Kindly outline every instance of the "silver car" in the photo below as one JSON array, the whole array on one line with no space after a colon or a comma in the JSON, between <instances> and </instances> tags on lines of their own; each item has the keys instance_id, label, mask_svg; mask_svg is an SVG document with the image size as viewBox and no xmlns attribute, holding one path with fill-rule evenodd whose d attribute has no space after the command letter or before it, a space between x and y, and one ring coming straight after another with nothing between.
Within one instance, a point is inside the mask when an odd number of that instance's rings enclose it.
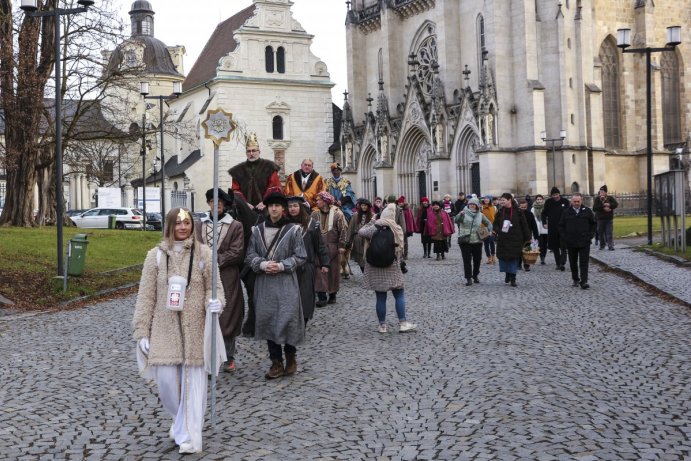
<instances>
[{"instance_id":1,"label":"silver car","mask_svg":"<svg viewBox=\"0 0 691 461\"><path fill-rule=\"evenodd\" d=\"M86 211L80 215L71 217L71 219L76 226L80 228L109 228L109 216L115 216L115 222L114 227L117 229L127 229L132 228L139 229L143 229L143 215L140 210L133 208L125 208L106 207L102 208L94 208Z\"/></svg>"}]
</instances>

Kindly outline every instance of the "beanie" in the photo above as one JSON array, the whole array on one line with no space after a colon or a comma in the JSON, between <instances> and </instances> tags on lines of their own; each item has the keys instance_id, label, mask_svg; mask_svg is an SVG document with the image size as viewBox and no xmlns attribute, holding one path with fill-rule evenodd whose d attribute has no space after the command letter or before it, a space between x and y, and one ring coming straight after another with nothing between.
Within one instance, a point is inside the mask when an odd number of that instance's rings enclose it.
<instances>
[{"instance_id":1,"label":"beanie","mask_svg":"<svg viewBox=\"0 0 691 461\"><path fill-rule=\"evenodd\" d=\"M608 192L608 190L607 185L603 185L599 190L601 191Z\"/></svg>"}]
</instances>

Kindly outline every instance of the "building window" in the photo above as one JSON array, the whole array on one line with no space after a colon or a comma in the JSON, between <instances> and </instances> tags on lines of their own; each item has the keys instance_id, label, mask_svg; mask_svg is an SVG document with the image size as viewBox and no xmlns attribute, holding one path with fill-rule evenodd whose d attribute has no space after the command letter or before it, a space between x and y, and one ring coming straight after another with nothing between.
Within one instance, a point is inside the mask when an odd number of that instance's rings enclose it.
<instances>
[{"instance_id":1,"label":"building window","mask_svg":"<svg viewBox=\"0 0 691 461\"><path fill-rule=\"evenodd\" d=\"M666 52L661 54L661 58L660 62L662 81L662 101L663 123L663 143L666 145L682 142L681 129L680 88L680 82L678 58L675 52Z\"/></svg>"},{"instance_id":2,"label":"building window","mask_svg":"<svg viewBox=\"0 0 691 461\"><path fill-rule=\"evenodd\" d=\"M284 135L283 134L283 120L281 116L275 116L272 121L272 125L273 139L276 140L282 140Z\"/></svg>"},{"instance_id":3,"label":"building window","mask_svg":"<svg viewBox=\"0 0 691 461\"><path fill-rule=\"evenodd\" d=\"M285 73L285 51L283 47L278 47L277 51L276 52L276 62L277 72L282 74Z\"/></svg>"},{"instance_id":4,"label":"building window","mask_svg":"<svg viewBox=\"0 0 691 461\"><path fill-rule=\"evenodd\" d=\"M114 165L113 161L105 161L104 166L103 164L102 181L105 182L112 182L114 177Z\"/></svg>"},{"instance_id":5,"label":"building window","mask_svg":"<svg viewBox=\"0 0 691 461\"><path fill-rule=\"evenodd\" d=\"M484 19L482 15L479 15L477 19L477 35L478 57L478 68L482 69L482 62L484 58L486 51L485 28L484 23Z\"/></svg>"},{"instance_id":6,"label":"building window","mask_svg":"<svg viewBox=\"0 0 691 461\"><path fill-rule=\"evenodd\" d=\"M600 49L599 57L602 64L602 91L605 147L610 148L617 148L621 147L620 97L619 66L617 48L612 40L606 40L602 45Z\"/></svg>"},{"instance_id":7,"label":"building window","mask_svg":"<svg viewBox=\"0 0 691 461\"><path fill-rule=\"evenodd\" d=\"M266 72L269 73L273 73L274 71L274 52L272 47L268 45L265 49L265 64Z\"/></svg>"},{"instance_id":8,"label":"building window","mask_svg":"<svg viewBox=\"0 0 691 461\"><path fill-rule=\"evenodd\" d=\"M421 43L416 54L418 62L417 73L417 77L425 94L431 94L432 86L434 79L433 64L438 63L436 36L430 36Z\"/></svg>"}]
</instances>

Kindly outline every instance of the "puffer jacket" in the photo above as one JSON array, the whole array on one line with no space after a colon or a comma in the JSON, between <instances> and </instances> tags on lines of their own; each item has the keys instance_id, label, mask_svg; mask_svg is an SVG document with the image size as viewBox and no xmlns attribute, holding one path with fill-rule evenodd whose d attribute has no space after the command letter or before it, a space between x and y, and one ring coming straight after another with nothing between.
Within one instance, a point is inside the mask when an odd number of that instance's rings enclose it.
<instances>
[{"instance_id":1,"label":"puffer jacket","mask_svg":"<svg viewBox=\"0 0 691 461\"><path fill-rule=\"evenodd\" d=\"M459 225L459 236L470 235L470 239L469 243L472 244L482 243L478 235L477 230L483 224L491 230L492 224L482 212L470 213L467 206L462 212L455 216L454 222Z\"/></svg>"},{"instance_id":2,"label":"puffer jacket","mask_svg":"<svg viewBox=\"0 0 691 461\"><path fill-rule=\"evenodd\" d=\"M146 337L151 342L147 365L177 365L204 366L203 343L207 300L211 298L211 287L212 283L211 250L198 242L194 246L194 257L191 276L182 312L172 311L166 308L168 278L175 275L187 277L193 238L184 241L184 249L178 253L165 241L148 252L144 264L133 319L133 336L136 341ZM220 276L217 276L217 297L224 306L225 302Z\"/></svg>"}]
</instances>

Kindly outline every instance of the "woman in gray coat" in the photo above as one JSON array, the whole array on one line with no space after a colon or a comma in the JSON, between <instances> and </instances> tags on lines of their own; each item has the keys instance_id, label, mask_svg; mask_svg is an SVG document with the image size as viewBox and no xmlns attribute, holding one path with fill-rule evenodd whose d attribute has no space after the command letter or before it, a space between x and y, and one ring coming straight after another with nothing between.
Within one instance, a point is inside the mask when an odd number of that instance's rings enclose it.
<instances>
[{"instance_id":1,"label":"woman in gray coat","mask_svg":"<svg viewBox=\"0 0 691 461\"><path fill-rule=\"evenodd\" d=\"M364 281L364 288L374 290L376 294L376 310L379 323L378 332L387 334L386 313L386 305L387 291L391 290L395 300L395 306L399 322L399 332L406 332L415 330L418 326L407 321L405 309L404 283L400 263L404 248L404 236L402 228L395 221L396 207L395 203L389 203L381 213L380 219L372 219L358 231L360 236L370 241L379 228L383 226L391 229L394 235L396 259L389 267L375 267L365 260Z\"/></svg>"},{"instance_id":2,"label":"woman in gray coat","mask_svg":"<svg viewBox=\"0 0 691 461\"><path fill-rule=\"evenodd\" d=\"M253 227L245 261L257 275L254 287L254 293L256 317L255 326L255 339L267 340L270 358L272 362L271 368L265 375L267 379L274 379L297 372L296 347L304 338L305 327L300 295L300 289L296 271L305 261L307 257L300 227L283 216L288 204L283 193L275 192L268 195L263 202L268 211L268 218L262 223ZM285 368L282 360L284 351L286 360Z\"/></svg>"}]
</instances>

